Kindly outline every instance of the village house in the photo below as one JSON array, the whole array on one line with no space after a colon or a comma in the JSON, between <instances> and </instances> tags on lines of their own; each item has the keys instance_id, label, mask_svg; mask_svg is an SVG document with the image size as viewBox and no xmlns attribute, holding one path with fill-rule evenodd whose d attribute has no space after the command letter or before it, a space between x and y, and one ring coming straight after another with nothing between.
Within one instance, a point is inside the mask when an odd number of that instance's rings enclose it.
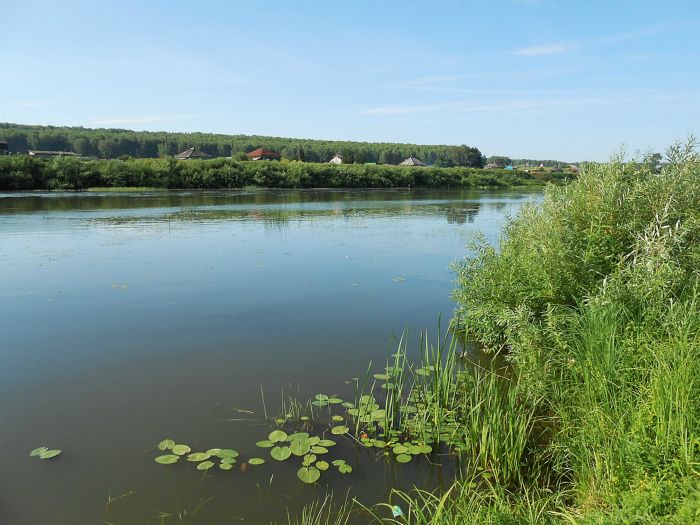
<instances>
[{"instance_id":1,"label":"village house","mask_svg":"<svg viewBox=\"0 0 700 525\"><path fill-rule=\"evenodd\" d=\"M414 157L410 157L399 163L399 166L413 166L418 167L427 166L427 164L420 160Z\"/></svg>"},{"instance_id":2,"label":"village house","mask_svg":"<svg viewBox=\"0 0 700 525\"><path fill-rule=\"evenodd\" d=\"M280 160L280 154L271 150L263 149L264 148L259 148L250 152L246 153L246 155L249 159L254 161L263 160Z\"/></svg>"},{"instance_id":3,"label":"village house","mask_svg":"<svg viewBox=\"0 0 700 525\"><path fill-rule=\"evenodd\" d=\"M8 143L6 140L0 140L0 155L5 155L9 154Z\"/></svg>"},{"instance_id":4,"label":"village house","mask_svg":"<svg viewBox=\"0 0 700 525\"><path fill-rule=\"evenodd\" d=\"M28 155L34 157L39 158L43 158L66 157L64 156L73 157L77 157L77 154L73 152L61 151L48 151L32 150L28 150Z\"/></svg>"},{"instance_id":5,"label":"village house","mask_svg":"<svg viewBox=\"0 0 700 525\"><path fill-rule=\"evenodd\" d=\"M342 156L338 154L337 154L327 163L332 164L341 164L343 163Z\"/></svg>"},{"instance_id":6,"label":"village house","mask_svg":"<svg viewBox=\"0 0 700 525\"><path fill-rule=\"evenodd\" d=\"M195 160L200 159L198 160L210 158L212 157L208 154L198 150L193 147L191 147L173 157L178 160Z\"/></svg>"}]
</instances>

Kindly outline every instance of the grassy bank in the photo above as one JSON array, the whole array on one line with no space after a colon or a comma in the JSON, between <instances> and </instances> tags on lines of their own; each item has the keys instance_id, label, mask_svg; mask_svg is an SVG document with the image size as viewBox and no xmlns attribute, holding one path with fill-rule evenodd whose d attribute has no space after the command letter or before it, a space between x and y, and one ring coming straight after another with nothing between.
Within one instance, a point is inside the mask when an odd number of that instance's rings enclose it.
<instances>
[{"instance_id":1,"label":"grassy bank","mask_svg":"<svg viewBox=\"0 0 700 525\"><path fill-rule=\"evenodd\" d=\"M499 249L478 241L475 255L458 263L457 311L452 328L508 361L509 372L496 381L492 371L475 371L466 382L464 373L441 377L424 395L439 413L438 420L450 424L452 446L465 459L460 480L446 493L394 493L388 505L356 510L373 516L377 522L443 525L467 523L700 524L700 162L693 143L669 149L670 164L659 173L649 166L618 161L587 167L572 185L548 188L542 205L526 207L504 227ZM401 507L403 516L390 517L393 505ZM442 403L440 391L454 397Z\"/></svg>"},{"instance_id":2,"label":"grassy bank","mask_svg":"<svg viewBox=\"0 0 700 525\"><path fill-rule=\"evenodd\" d=\"M359 164L335 165L300 162L254 162L219 159L183 162L172 159L82 160L66 157L39 159L26 156L0 156L0 190L81 190L96 187L106 188L139 187L182 189L216 189L252 186L267 188L332 188L453 187L486 187L503 188L535 185L566 180L571 174L545 172L534 174L521 172L454 167L450 168L418 168L383 165L369 165Z\"/></svg>"}]
</instances>

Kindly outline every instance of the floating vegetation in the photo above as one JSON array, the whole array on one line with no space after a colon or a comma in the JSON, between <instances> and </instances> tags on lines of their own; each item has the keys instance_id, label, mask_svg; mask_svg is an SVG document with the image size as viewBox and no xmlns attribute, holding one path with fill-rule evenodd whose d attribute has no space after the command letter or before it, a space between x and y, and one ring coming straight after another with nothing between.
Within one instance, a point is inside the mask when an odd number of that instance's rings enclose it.
<instances>
[{"instance_id":1,"label":"floating vegetation","mask_svg":"<svg viewBox=\"0 0 700 525\"><path fill-rule=\"evenodd\" d=\"M30 454L31 457L37 457L40 459L50 459L55 457L59 455L62 451L57 449L51 450L46 447L40 447L31 451Z\"/></svg>"}]
</instances>

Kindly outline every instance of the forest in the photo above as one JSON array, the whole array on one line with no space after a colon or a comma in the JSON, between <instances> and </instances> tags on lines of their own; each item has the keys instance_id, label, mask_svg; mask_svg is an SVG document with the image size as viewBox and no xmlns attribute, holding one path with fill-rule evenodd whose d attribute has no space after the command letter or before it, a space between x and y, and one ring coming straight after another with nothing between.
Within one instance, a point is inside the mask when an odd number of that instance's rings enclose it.
<instances>
[{"instance_id":1,"label":"forest","mask_svg":"<svg viewBox=\"0 0 700 525\"><path fill-rule=\"evenodd\" d=\"M190 147L194 147L214 157L231 157L238 160L245 160L245 153L262 147L279 152L284 159L320 163L327 162L336 154L342 155L344 163L351 164L377 163L390 165L399 163L411 155L438 167L449 167L458 166L480 168L488 161L477 148L471 146L427 145L299 139L250 135L232 135L205 133L184 133L133 131L122 129L94 129L79 127L59 127L0 123L0 139L7 140L10 153L25 153L30 150L71 151L81 156L108 159L132 157L137 158L152 158L172 156Z\"/></svg>"}]
</instances>

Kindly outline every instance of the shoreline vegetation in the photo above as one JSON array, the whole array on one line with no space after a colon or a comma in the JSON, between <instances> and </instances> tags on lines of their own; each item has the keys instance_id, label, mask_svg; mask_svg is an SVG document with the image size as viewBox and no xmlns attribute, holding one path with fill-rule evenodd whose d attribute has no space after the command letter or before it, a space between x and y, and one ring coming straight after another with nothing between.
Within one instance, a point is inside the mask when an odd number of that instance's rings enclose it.
<instances>
[{"instance_id":1,"label":"shoreline vegetation","mask_svg":"<svg viewBox=\"0 0 700 525\"><path fill-rule=\"evenodd\" d=\"M332 495L308 505L299 518L289 517L289 524L350 524L355 513L375 523L424 525L483 524L691 524L700 522L700 242L700 161L695 140L668 149L668 164L661 170L649 162L636 163L614 158L610 163L586 165L578 179L563 187L548 186L542 203L527 205L505 225L498 249L482 239L474 243L472 255L455 264L458 286L453 295L458 307L451 324L452 337L471 339L495 359L492 369L457 367L452 345L446 354L426 346L422 363L407 365L401 342L395 357L401 364L387 362L387 374L373 376L387 383L384 395L364 398L386 419L377 425L390 435L421 436L424 444L449 443L463 468L452 487L442 492L392 492L388 502L370 508L355 500L333 500ZM399 402L407 373L416 375L419 387L406 390L411 411ZM357 438L369 447L385 437L369 435ZM351 413L363 418L362 408Z\"/></svg>"},{"instance_id":2,"label":"shoreline vegetation","mask_svg":"<svg viewBox=\"0 0 700 525\"><path fill-rule=\"evenodd\" d=\"M547 183L564 183L576 175L570 173L546 171L525 172L496 169L491 170L462 167L406 167L386 165L346 164L335 165L296 161L284 162L258 161L241 161L221 158L208 160L180 161L172 159L84 160L68 157L45 159L16 155L0 156L0 191L63 190L86 190L92 188L232 189L254 186L264 188L388 188L411 187L440 188L503 188L541 186Z\"/></svg>"}]
</instances>

